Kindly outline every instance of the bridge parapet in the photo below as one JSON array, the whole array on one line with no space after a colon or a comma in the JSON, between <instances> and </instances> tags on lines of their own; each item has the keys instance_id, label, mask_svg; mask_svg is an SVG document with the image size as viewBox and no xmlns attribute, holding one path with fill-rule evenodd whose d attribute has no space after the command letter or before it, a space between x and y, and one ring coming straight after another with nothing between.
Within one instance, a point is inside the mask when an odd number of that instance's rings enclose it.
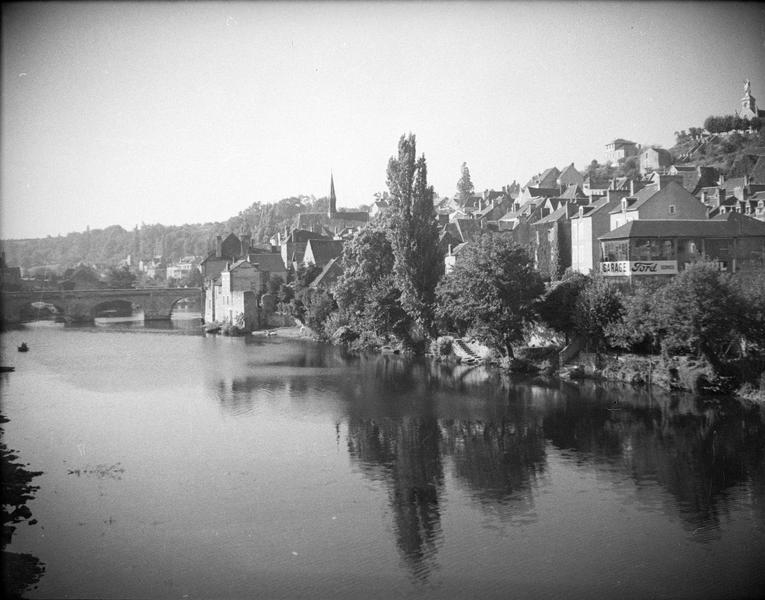
<instances>
[{"instance_id":1,"label":"bridge parapet","mask_svg":"<svg viewBox=\"0 0 765 600\"><path fill-rule=\"evenodd\" d=\"M145 320L165 320L171 317L173 306L182 299L203 295L203 288L130 288L128 289L65 290L56 290L5 292L0 293L0 302L2 306L2 323L17 323L21 321L22 310L34 302L42 302L53 304L69 319L80 322L93 321L96 307L106 302L120 300L129 302L143 310Z\"/></svg>"}]
</instances>

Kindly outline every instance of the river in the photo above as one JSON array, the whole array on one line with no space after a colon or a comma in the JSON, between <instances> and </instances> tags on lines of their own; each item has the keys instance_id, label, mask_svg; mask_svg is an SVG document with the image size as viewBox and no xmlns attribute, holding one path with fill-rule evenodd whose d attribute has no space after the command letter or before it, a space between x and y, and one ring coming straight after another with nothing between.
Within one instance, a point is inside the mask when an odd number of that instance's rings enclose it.
<instances>
[{"instance_id":1,"label":"river","mask_svg":"<svg viewBox=\"0 0 765 600\"><path fill-rule=\"evenodd\" d=\"M38 556L47 569L29 598L621 598L753 598L765 595L765 425L759 412L728 401L706 402L688 395L650 394L625 388L535 380L512 381L484 368L454 367L392 355L350 356L335 348L303 340L274 337L233 338L200 334L197 322L152 325L101 323L90 328L38 323L2 334L3 363L16 371L2 374L1 398L6 444L37 472L38 493L28 504L36 524L19 526L9 550ZM28 353L15 352L22 340L31 347Z\"/></svg>"}]
</instances>

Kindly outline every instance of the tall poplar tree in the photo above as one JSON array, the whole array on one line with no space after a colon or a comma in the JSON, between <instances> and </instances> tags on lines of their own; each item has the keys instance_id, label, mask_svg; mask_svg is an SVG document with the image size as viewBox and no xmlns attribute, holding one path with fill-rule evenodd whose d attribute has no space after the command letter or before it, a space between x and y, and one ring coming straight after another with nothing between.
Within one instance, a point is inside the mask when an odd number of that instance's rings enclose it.
<instances>
[{"instance_id":1,"label":"tall poplar tree","mask_svg":"<svg viewBox=\"0 0 765 600\"><path fill-rule=\"evenodd\" d=\"M467 165L464 161L461 168L461 176L457 183L458 200L464 201L471 197L474 192L474 186L472 182L470 172Z\"/></svg>"},{"instance_id":2,"label":"tall poplar tree","mask_svg":"<svg viewBox=\"0 0 765 600\"><path fill-rule=\"evenodd\" d=\"M443 271L443 261L438 249L438 232L433 203L433 188L427 185L427 169L425 157L416 158L416 137L411 133L407 136L401 135L398 146L398 157L390 157L387 173L387 182L391 197L391 209L388 223L394 255L394 273L397 286L401 291L401 304L407 314L429 333L433 334L435 288Z\"/></svg>"}]
</instances>

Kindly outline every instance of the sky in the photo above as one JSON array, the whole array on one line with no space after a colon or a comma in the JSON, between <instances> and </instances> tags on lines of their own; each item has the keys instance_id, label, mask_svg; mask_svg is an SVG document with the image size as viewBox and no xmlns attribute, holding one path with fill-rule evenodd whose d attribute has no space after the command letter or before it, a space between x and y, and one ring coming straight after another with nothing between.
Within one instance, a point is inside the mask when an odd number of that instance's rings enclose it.
<instances>
[{"instance_id":1,"label":"sky","mask_svg":"<svg viewBox=\"0 0 765 600\"><path fill-rule=\"evenodd\" d=\"M128 229L145 224L176 225L226 220L256 202L273 202L299 194L327 196L332 172L340 207L372 203L374 193L384 191L386 168L402 134L416 134L418 153L426 155L429 182L440 196L453 195L465 161L477 191L521 182L551 166L584 168L593 158L604 162L605 145L617 137L672 147L675 131L701 125L709 114L733 114L743 93L743 80L751 79L752 92L765 108L765 5L756 3L495 2L77 2L4 4L2 8L2 63L0 97L0 239L53 236L118 224Z\"/></svg>"}]
</instances>

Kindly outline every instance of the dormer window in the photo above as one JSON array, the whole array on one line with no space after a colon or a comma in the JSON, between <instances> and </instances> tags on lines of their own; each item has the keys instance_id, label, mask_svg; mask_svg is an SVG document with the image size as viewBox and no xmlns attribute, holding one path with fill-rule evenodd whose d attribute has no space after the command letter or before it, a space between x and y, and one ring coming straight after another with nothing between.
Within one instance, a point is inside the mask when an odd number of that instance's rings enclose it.
<instances>
[{"instance_id":1,"label":"dormer window","mask_svg":"<svg viewBox=\"0 0 765 600\"><path fill-rule=\"evenodd\" d=\"M669 214L672 215L676 214L676 206L674 205L669 205L668 210Z\"/></svg>"}]
</instances>

